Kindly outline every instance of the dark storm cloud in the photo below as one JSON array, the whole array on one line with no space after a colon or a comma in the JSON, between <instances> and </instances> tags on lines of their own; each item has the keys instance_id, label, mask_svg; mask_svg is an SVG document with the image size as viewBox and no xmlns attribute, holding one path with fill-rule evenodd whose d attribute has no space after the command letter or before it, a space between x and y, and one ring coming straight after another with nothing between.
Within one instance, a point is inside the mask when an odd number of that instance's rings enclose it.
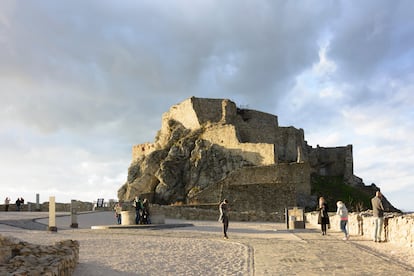
<instances>
[{"instance_id":1,"label":"dark storm cloud","mask_svg":"<svg viewBox=\"0 0 414 276\"><path fill-rule=\"evenodd\" d=\"M29 176L33 172L33 185L46 186L59 180L60 169L55 170L53 179L48 179L47 172L59 160L59 166L73 174L65 184L80 187L87 182L90 195L99 183L106 183L103 189L115 191L124 180L127 167L130 161L130 148L134 144L153 140L161 124L161 115L173 105L191 96L230 99L240 106L278 115L280 124L303 128L313 144L333 146L356 143L355 157L366 160L368 176L390 171L370 157L386 154L377 150L385 144L391 145L390 151L400 152L395 144L412 149L411 141L402 139L411 135L414 99L412 95L414 76L414 22L411 15L414 5L412 1L229 1L97 1L33 1L5 0L0 2L0 120L1 132L0 154L14 157L3 159L1 174L9 171L17 174L9 181L18 183L19 165L24 164ZM409 160L400 159L399 169L412 166ZM411 180L408 176L400 185L406 187ZM389 172L385 179L393 178ZM395 140L394 132L401 138Z\"/></svg>"},{"instance_id":2,"label":"dark storm cloud","mask_svg":"<svg viewBox=\"0 0 414 276\"><path fill-rule=\"evenodd\" d=\"M122 122L138 113L144 116L157 116L173 104L193 95L209 91L211 96L231 98L233 93L253 106L260 106L285 93L296 74L316 60L318 47L315 41L320 35L324 25L336 14L332 12L333 4L318 8L313 1L306 5L289 2L270 2L230 1L223 5L187 6L181 1L181 6L161 1L137 3L131 2L121 5L106 1L72 2L61 5L51 0L38 3L17 2L5 16L7 22L3 24L1 33L5 40L0 54L3 62L0 69L5 77L19 75L19 80L37 87L35 91L25 90L2 93L12 93L15 97L27 99L18 104L13 99L13 116L21 117L26 123L47 131L53 131L59 127L79 128L83 131L93 125ZM211 76L205 83L201 78Z\"/></svg>"}]
</instances>

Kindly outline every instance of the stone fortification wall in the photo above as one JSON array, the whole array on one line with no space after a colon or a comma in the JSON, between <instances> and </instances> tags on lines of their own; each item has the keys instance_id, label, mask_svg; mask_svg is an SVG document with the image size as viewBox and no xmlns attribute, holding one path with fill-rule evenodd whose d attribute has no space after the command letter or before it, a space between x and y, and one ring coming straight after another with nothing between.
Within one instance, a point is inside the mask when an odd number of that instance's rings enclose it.
<instances>
[{"instance_id":1,"label":"stone fortification wall","mask_svg":"<svg viewBox=\"0 0 414 276\"><path fill-rule=\"evenodd\" d=\"M168 127L168 121L172 119L177 121L181 123L185 128L190 129L196 129L201 126L200 121L193 107L193 98L190 98L178 104L171 107L168 112L164 113L162 117L162 129ZM220 112L221 112L221 107L219 108ZM205 112L208 113L210 112Z\"/></svg>"},{"instance_id":2,"label":"stone fortification wall","mask_svg":"<svg viewBox=\"0 0 414 276\"><path fill-rule=\"evenodd\" d=\"M382 232L382 240L392 243L396 245L410 248L414 251L414 214L409 215L405 215L390 213L386 213L384 220L384 228ZM372 234L374 230L374 219L371 212L367 212L365 213L350 213L348 218L349 220L349 231L352 240L352 235L361 235L367 237L367 239L372 239ZM339 218L335 213L330 213L331 230L340 231ZM310 213L306 213L306 218L307 222L317 227L317 222L318 212L312 212Z\"/></svg>"},{"instance_id":3,"label":"stone fortification wall","mask_svg":"<svg viewBox=\"0 0 414 276\"><path fill-rule=\"evenodd\" d=\"M344 176L345 178L352 179L353 177L353 163L352 144L344 147L321 147L313 148L309 147L307 153L311 167L313 168L313 172L323 176L325 175L334 176Z\"/></svg>"},{"instance_id":4,"label":"stone fortification wall","mask_svg":"<svg viewBox=\"0 0 414 276\"><path fill-rule=\"evenodd\" d=\"M69 276L73 274L79 259L79 241L68 240L57 242L53 245L48 246L44 245L36 245L21 241L15 238L7 237L0 235L0 275L34 275Z\"/></svg>"},{"instance_id":5,"label":"stone fortification wall","mask_svg":"<svg viewBox=\"0 0 414 276\"><path fill-rule=\"evenodd\" d=\"M291 127L279 127L277 116L259 111L237 108L234 102L226 99L208 99L191 97L178 104L171 107L169 111L163 114L162 125L156 143L146 143L134 145L132 149L132 162L141 157L147 155L167 143L170 134L169 129L169 121L174 120L180 123L187 129L194 130L207 125L203 138L215 144L228 148L235 153L240 154L255 165L269 165L282 162L305 162L309 161L312 168L312 173L333 176L344 176L345 181L352 185L356 183L353 173L353 163L352 144L345 147L321 147L313 148L308 146L304 138L304 130Z\"/></svg>"},{"instance_id":6,"label":"stone fortification wall","mask_svg":"<svg viewBox=\"0 0 414 276\"><path fill-rule=\"evenodd\" d=\"M270 114L253 110L245 109L236 109L236 116L234 116L234 121L225 122L235 125L241 143L262 143L275 144L278 130L278 121L277 116Z\"/></svg>"},{"instance_id":7,"label":"stone fortification wall","mask_svg":"<svg viewBox=\"0 0 414 276\"><path fill-rule=\"evenodd\" d=\"M278 162L302 162L307 161L306 144L304 140L304 133L303 129L297 129L293 127L279 127L277 134L276 141L276 149L278 157Z\"/></svg>"},{"instance_id":8,"label":"stone fortification wall","mask_svg":"<svg viewBox=\"0 0 414 276\"><path fill-rule=\"evenodd\" d=\"M138 144L133 146L132 149L132 161L134 161L138 159L143 156L147 155L153 152L158 149L155 143L144 143L142 144Z\"/></svg>"},{"instance_id":9,"label":"stone fortification wall","mask_svg":"<svg viewBox=\"0 0 414 276\"><path fill-rule=\"evenodd\" d=\"M353 165L352 146L329 148L311 148L304 139L304 130L291 127L279 127L277 116L253 110L237 108L235 103L227 99L208 99L191 97L172 107L163 116L161 128L154 142L135 145L132 150L132 163L128 172L128 181L118 192L119 199L130 199L132 194L140 193L157 194L153 198L156 203L171 203L179 201L191 202L201 189L205 200L209 197L204 194L204 187L211 186L210 194L216 196L215 188L223 191L222 187L227 187L232 194L247 192L261 198L255 191L262 190L266 194L295 194L295 205L306 207L310 200L310 175L315 174L325 176L342 176L348 184L363 183L353 175ZM222 185L225 181L214 184L234 170L241 167L282 165L280 164L290 164L286 167L280 166L280 171L286 170L286 175L280 183L276 178L268 181L252 181L249 187L231 187L231 185ZM281 205L294 200L289 198L280 200ZM157 150L161 150L146 159L140 157L147 156ZM307 164L302 166L292 167L290 163L299 164ZM241 181L249 175L240 175ZM274 189L275 185L283 184L280 188ZM296 181L295 174L301 179ZM146 170L141 176L140 170ZM289 190L291 184L294 190ZM243 200L253 200L251 197Z\"/></svg>"},{"instance_id":10,"label":"stone fortification wall","mask_svg":"<svg viewBox=\"0 0 414 276\"><path fill-rule=\"evenodd\" d=\"M221 121L225 118L226 110L230 112L235 109L235 104L231 102L227 100L219 99L209 99L197 98L193 97L185 101L190 101L190 106L185 105L188 108L193 108L196 118L198 118L198 124L199 124L197 128L204 124L209 123L217 123ZM232 104L227 106L227 109L225 109L225 103L232 103ZM185 124L182 125L186 126Z\"/></svg>"},{"instance_id":11,"label":"stone fortification wall","mask_svg":"<svg viewBox=\"0 0 414 276\"><path fill-rule=\"evenodd\" d=\"M180 219L193 220L210 220L217 221L219 216L219 208L218 210L219 203L213 204L201 206L200 205L192 206L185 205L179 206L159 206L160 212L164 214L168 218ZM269 213L254 210L243 212L238 212L231 209L229 215L231 221L260 221L279 222L283 222L284 217L283 219L277 212ZM219 226L221 222L217 222Z\"/></svg>"},{"instance_id":12,"label":"stone fortification wall","mask_svg":"<svg viewBox=\"0 0 414 276\"><path fill-rule=\"evenodd\" d=\"M239 212L263 212L269 214L277 214L278 220L283 220L284 209L288 207L304 204L302 200L310 195L310 179L309 168L306 163L299 164L295 163L289 164L281 164L270 166L246 167L237 170L231 173L222 181L210 186L193 197L190 202L195 203L199 202L206 203L217 203L226 198L230 201L233 210Z\"/></svg>"},{"instance_id":13,"label":"stone fortification wall","mask_svg":"<svg viewBox=\"0 0 414 276\"><path fill-rule=\"evenodd\" d=\"M274 164L275 159L274 152L274 144L256 143L240 143L237 137L236 130L234 125L215 125L206 129L201 138L206 140L213 144L223 147L223 151L228 153L232 155L239 155L253 164L258 165L269 165Z\"/></svg>"}]
</instances>

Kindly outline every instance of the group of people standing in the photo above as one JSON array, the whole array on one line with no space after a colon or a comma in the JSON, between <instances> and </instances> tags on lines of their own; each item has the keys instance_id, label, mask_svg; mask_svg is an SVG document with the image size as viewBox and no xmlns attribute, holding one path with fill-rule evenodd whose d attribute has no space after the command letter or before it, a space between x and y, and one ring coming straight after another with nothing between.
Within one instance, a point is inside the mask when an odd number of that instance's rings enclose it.
<instances>
[{"instance_id":1,"label":"group of people standing","mask_svg":"<svg viewBox=\"0 0 414 276\"><path fill-rule=\"evenodd\" d=\"M24 200L21 196L19 199L18 197L15 203L16 207L16 211L20 211L22 206L24 205ZM6 212L9 211L10 204L11 200L10 197L6 197L4 201L5 209Z\"/></svg>"},{"instance_id":2,"label":"group of people standing","mask_svg":"<svg viewBox=\"0 0 414 276\"><path fill-rule=\"evenodd\" d=\"M373 233L373 242L381 242L381 234L383 226L384 220L384 208L382 202L382 195L380 191L377 191L375 195L371 200L372 207L374 220L375 225ZM328 206L324 198L320 196L319 200L318 211L318 222L321 226L322 235L326 235L327 231L327 228L330 228L330 222L328 212ZM336 201L337 209L336 213L340 219L340 228L344 235L343 240L349 240L348 221L348 211L345 205L342 201Z\"/></svg>"},{"instance_id":3,"label":"group of people standing","mask_svg":"<svg viewBox=\"0 0 414 276\"><path fill-rule=\"evenodd\" d=\"M149 201L145 198L143 201L140 197L136 196L133 202L133 206L135 207L136 215L135 223L138 224L151 224L149 210Z\"/></svg>"},{"instance_id":4,"label":"group of people standing","mask_svg":"<svg viewBox=\"0 0 414 276\"><path fill-rule=\"evenodd\" d=\"M136 214L135 219L135 223L138 224L151 224L149 208L149 201L145 198L143 201L139 196L135 197L132 203L135 209ZM122 202L120 201L114 206L115 216L117 220L117 224L121 224L122 222L121 211L122 213Z\"/></svg>"}]
</instances>

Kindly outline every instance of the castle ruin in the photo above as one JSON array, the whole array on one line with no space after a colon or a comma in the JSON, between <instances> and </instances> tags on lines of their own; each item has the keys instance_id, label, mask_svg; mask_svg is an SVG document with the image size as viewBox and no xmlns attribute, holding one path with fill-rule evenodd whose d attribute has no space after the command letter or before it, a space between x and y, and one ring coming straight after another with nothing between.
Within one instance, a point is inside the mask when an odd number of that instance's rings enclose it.
<instances>
[{"instance_id":1,"label":"castle ruin","mask_svg":"<svg viewBox=\"0 0 414 276\"><path fill-rule=\"evenodd\" d=\"M178 104L171 107L169 111L163 114L161 126L154 143L146 143L132 146L132 161L127 181L118 191L119 199L130 200L137 195L143 195L155 203L170 204L178 201L188 204L207 204L216 203L226 197L231 201L233 210L246 211L252 208L266 212L278 212L289 206L308 206L311 193L311 175L342 176L347 184L353 186L359 185L363 182L353 174L353 166L352 145L330 148L318 147L314 148L308 145L304 138L304 131L291 126L287 127L279 126L277 116L259 111L238 108L235 103L227 99L211 99L191 97Z\"/></svg>"}]
</instances>

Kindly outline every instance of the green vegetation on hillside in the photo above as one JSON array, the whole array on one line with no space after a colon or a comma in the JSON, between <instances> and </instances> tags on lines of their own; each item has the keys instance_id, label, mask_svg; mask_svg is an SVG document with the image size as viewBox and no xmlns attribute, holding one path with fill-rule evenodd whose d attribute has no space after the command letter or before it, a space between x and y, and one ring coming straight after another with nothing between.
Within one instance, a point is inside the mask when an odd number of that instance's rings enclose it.
<instances>
[{"instance_id":1,"label":"green vegetation on hillside","mask_svg":"<svg viewBox=\"0 0 414 276\"><path fill-rule=\"evenodd\" d=\"M330 213L336 211L336 202L340 200L344 202L350 212L360 211L368 209L370 206L370 198L373 196L362 189L344 184L344 179L340 176L325 176L313 175L311 179L311 194L318 197L323 196L327 201Z\"/></svg>"}]
</instances>

